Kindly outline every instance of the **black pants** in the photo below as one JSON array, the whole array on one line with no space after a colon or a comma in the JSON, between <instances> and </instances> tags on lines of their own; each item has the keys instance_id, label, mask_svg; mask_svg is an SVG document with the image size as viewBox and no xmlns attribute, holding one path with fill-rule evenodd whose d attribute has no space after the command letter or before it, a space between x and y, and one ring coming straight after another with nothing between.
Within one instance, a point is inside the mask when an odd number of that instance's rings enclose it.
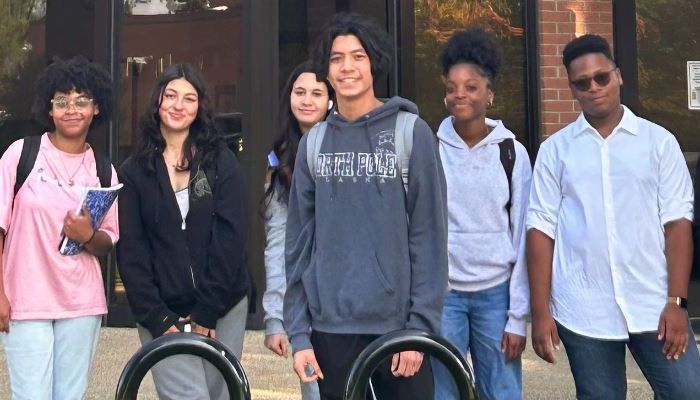
<instances>
[{"instance_id":1,"label":"black pants","mask_svg":"<svg viewBox=\"0 0 700 400\"><path fill-rule=\"evenodd\" d=\"M324 379L318 381L321 400L342 400L346 381L353 364L363 349L379 336L375 335L334 334L314 331L311 336L311 340L316 358L324 375ZM372 376L371 381L378 400L432 400L434 396L434 387L430 359L425 357L417 374L410 378L396 377L391 373L391 355L379 365ZM369 389L367 399L372 399Z\"/></svg>"}]
</instances>

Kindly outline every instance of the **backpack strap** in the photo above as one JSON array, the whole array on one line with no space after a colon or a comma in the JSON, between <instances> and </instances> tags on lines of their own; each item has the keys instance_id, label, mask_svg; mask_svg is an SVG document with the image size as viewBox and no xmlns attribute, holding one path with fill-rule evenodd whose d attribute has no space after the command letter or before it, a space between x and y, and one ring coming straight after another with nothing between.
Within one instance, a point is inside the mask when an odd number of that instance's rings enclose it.
<instances>
[{"instance_id":1,"label":"backpack strap","mask_svg":"<svg viewBox=\"0 0 700 400\"><path fill-rule=\"evenodd\" d=\"M407 192L408 188L409 166L413 143L413 135L415 122L417 118L417 115L406 111L398 111L395 127L395 151L397 158L397 167L400 172L405 192Z\"/></svg>"},{"instance_id":2,"label":"backpack strap","mask_svg":"<svg viewBox=\"0 0 700 400\"><path fill-rule=\"evenodd\" d=\"M312 127L310 131L307 134L306 151L307 165L312 176L315 180L317 176L318 162L318 158L320 151L320 147L323 142L328 122L322 121Z\"/></svg>"},{"instance_id":3,"label":"backpack strap","mask_svg":"<svg viewBox=\"0 0 700 400\"><path fill-rule=\"evenodd\" d=\"M499 143L500 160L505 172L507 178L509 190L509 199L505 206L506 212L508 213L509 225L510 227L510 211L512 203L512 176L515 163L515 150L514 141L512 138L508 138Z\"/></svg>"},{"instance_id":4,"label":"backpack strap","mask_svg":"<svg viewBox=\"0 0 700 400\"><path fill-rule=\"evenodd\" d=\"M23 139L23 145L19 161L17 165L16 174L16 178L14 188L14 194L15 196L26 180L34 165L39 151L41 140L41 136L28 136Z\"/></svg>"},{"instance_id":5,"label":"backpack strap","mask_svg":"<svg viewBox=\"0 0 700 400\"><path fill-rule=\"evenodd\" d=\"M95 158L97 175L103 188L110 187L112 179L112 173L111 162L109 158L104 153L98 152L93 149L93 153Z\"/></svg>"}]
</instances>

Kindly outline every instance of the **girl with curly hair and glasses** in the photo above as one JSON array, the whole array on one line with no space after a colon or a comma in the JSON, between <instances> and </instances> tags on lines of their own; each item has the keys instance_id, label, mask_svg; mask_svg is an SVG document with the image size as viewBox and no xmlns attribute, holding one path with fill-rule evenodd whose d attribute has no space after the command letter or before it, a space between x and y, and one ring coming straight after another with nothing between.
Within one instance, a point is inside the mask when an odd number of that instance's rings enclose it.
<instances>
[{"instance_id":1,"label":"girl with curly hair and glasses","mask_svg":"<svg viewBox=\"0 0 700 400\"><path fill-rule=\"evenodd\" d=\"M81 57L71 59L52 63L38 77L33 108L36 117L48 130L38 139L38 153L23 183L19 174L22 157L34 138L21 139L10 145L0 161L0 250L2 257L0 264L0 332L6 332L4 340L13 398L30 399L81 399L86 391L90 367L98 340L101 318L107 311L99 258L109 252L119 237L116 206L111 207L98 229L93 229L88 210L75 214L75 210L86 188L101 186L98 163L102 160L85 141L89 130L108 120L112 109L112 81L104 68ZM81 244L84 249L75 255L62 255L57 249L62 235ZM106 184L117 184L117 176L110 165L104 169L112 173Z\"/></svg>"}]
</instances>

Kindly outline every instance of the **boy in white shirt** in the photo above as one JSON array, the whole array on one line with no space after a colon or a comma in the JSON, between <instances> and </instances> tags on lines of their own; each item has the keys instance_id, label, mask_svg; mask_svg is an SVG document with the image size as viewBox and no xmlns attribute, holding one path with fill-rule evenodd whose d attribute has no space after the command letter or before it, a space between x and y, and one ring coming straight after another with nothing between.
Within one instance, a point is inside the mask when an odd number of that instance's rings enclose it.
<instances>
[{"instance_id":1,"label":"boy in white shirt","mask_svg":"<svg viewBox=\"0 0 700 400\"><path fill-rule=\"evenodd\" d=\"M625 350L626 344L659 399L700 399L700 360L685 310L692 256L691 223L693 216L693 192L691 179L681 150L674 136L664 128L633 114L620 100L621 74L612 59L609 44L599 35L585 35L571 41L564 50L563 57L572 94L583 110L577 120L556 133L542 144L535 165L527 219L527 243L532 320L533 346L539 356L549 362L555 362L552 346L558 349L559 339L564 343L579 399L626 399Z\"/></svg>"}]
</instances>

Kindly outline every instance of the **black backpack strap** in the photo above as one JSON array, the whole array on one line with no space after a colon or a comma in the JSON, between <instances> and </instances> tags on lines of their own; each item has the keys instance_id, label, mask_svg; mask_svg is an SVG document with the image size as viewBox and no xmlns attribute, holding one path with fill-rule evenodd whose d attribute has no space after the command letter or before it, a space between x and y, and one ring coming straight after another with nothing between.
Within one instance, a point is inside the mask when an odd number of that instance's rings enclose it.
<instances>
[{"instance_id":1,"label":"black backpack strap","mask_svg":"<svg viewBox=\"0 0 700 400\"><path fill-rule=\"evenodd\" d=\"M112 175L111 161L106 155L93 149L93 153L95 158L97 175L103 188L111 187Z\"/></svg>"},{"instance_id":2,"label":"black backpack strap","mask_svg":"<svg viewBox=\"0 0 700 400\"><path fill-rule=\"evenodd\" d=\"M14 194L15 196L20 189L30 173L35 163L39 151L41 140L41 136L26 136L23 141L23 145L19 161L17 165L15 185L14 186Z\"/></svg>"},{"instance_id":3,"label":"black backpack strap","mask_svg":"<svg viewBox=\"0 0 700 400\"><path fill-rule=\"evenodd\" d=\"M513 139L509 138L499 143L500 159L502 165L505 171L508 183L509 191L509 198L505 207L509 217L509 227L510 225L510 211L512 203L512 176L515 163L515 148Z\"/></svg>"}]
</instances>

